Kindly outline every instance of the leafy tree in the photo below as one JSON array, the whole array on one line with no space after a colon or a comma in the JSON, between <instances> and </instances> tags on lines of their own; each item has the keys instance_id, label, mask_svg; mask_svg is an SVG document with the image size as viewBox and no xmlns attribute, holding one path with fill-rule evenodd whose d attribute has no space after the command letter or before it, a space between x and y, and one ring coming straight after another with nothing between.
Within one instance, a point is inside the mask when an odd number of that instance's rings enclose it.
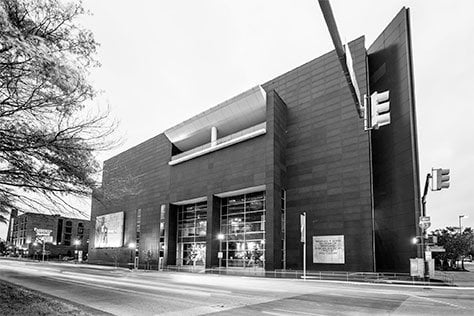
<instances>
[{"instance_id":1,"label":"leafy tree","mask_svg":"<svg viewBox=\"0 0 474 316\"><path fill-rule=\"evenodd\" d=\"M77 17L85 13L80 2L65 3L59 0L0 0L0 220L4 220L8 211L14 207L40 210L45 201L51 202L55 207L68 206L64 197L71 194L78 196L89 196L96 185L94 176L99 169L99 165L94 155L95 151L109 148L112 144L109 138L116 125L108 120L108 113L92 110L92 101L98 94L87 79L90 69L99 65L95 57L98 44L90 31L82 28L76 23Z\"/></svg>"},{"instance_id":2,"label":"leafy tree","mask_svg":"<svg viewBox=\"0 0 474 316\"><path fill-rule=\"evenodd\" d=\"M461 235L458 227L447 227L444 229L438 229L432 232L433 236L437 236L438 240L437 244L445 248L446 252L437 254L437 257L442 260L446 260L449 259L455 262L456 260L461 259L462 269L464 269L464 263L462 260L463 257L469 255L473 241L473 230L469 227L465 228Z\"/></svg>"}]
</instances>

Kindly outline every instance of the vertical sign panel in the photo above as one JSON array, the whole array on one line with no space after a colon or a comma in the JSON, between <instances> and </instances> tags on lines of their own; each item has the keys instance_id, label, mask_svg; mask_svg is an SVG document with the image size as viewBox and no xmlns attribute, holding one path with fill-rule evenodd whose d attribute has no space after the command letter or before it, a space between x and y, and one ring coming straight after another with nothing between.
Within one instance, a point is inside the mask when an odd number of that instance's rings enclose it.
<instances>
[{"instance_id":1,"label":"vertical sign panel","mask_svg":"<svg viewBox=\"0 0 474 316\"><path fill-rule=\"evenodd\" d=\"M304 243L306 242L305 238L306 222L306 213L302 213L304 214L300 214L300 231L301 235L300 240L303 244Z\"/></svg>"}]
</instances>

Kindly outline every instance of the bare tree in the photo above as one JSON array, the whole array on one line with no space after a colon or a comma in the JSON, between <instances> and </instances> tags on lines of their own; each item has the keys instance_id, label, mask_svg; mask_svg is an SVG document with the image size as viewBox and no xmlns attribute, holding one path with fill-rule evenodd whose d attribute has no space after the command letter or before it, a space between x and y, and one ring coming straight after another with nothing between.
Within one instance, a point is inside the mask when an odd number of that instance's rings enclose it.
<instances>
[{"instance_id":1,"label":"bare tree","mask_svg":"<svg viewBox=\"0 0 474 316\"><path fill-rule=\"evenodd\" d=\"M78 196L88 196L96 186L95 175L100 168L94 154L98 150L108 149L112 144L110 138L116 124L108 119L108 114L92 110L92 101L98 94L87 79L88 71L99 64L95 58L97 44L91 32L80 27L75 22L77 17L85 13L80 2L65 3L57 0L0 0L0 220L4 220L9 209L19 205L35 209L41 208L45 199L57 207L67 205L64 197L71 194Z\"/></svg>"}]
</instances>

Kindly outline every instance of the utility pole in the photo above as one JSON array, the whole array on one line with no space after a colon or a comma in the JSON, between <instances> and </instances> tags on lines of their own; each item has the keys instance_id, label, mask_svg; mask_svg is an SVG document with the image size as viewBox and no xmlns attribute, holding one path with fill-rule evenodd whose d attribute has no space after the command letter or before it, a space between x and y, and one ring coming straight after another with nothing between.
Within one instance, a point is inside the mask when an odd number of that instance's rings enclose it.
<instances>
[{"instance_id":1,"label":"utility pole","mask_svg":"<svg viewBox=\"0 0 474 316\"><path fill-rule=\"evenodd\" d=\"M45 259L45 240L46 239L42 238L42 260L44 263Z\"/></svg>"}]
</instances>

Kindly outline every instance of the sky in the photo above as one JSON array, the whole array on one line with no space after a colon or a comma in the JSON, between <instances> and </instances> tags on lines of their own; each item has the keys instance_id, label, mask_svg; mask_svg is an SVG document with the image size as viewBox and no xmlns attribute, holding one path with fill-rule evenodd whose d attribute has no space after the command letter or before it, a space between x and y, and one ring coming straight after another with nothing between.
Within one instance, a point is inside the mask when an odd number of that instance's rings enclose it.
<instances>
[{"instance_id":1,"label":"sky","mask_svg":"<svg viewBox=\"0 0 474 316\"><path fill-rule=\"evenodd\" d=\"M110 107L112 116L121 123L118 132L123 139L122 145L108 152L99 154L100 161L109 158L160 133L173 126L256 85L260 84L334 49L317 0L194 0L162 1L84 0L84 7L93 14L80 20L83 26L92 30L100 46L97 57L102 66L91 73L90 79L96 88L103 91L99 104ZM470 215L463 220L462 226L474 226L474 190L471 186L474 175L474 108L471 104L474 99L474 61L474 40L473 1L429 1L369 0L347 1L336 0L331 3L342 39L349 41L365 34L367 48L403 6L410 8L420 169L420 183L422 191L426 175L433 168L450 168L450 189L435 192L429 191L427 198L427 215L431 217L432 227L458 226L458 215ZM85 211L89 211L88 203L82 203Z\"/></svg>"}]
</instances>

